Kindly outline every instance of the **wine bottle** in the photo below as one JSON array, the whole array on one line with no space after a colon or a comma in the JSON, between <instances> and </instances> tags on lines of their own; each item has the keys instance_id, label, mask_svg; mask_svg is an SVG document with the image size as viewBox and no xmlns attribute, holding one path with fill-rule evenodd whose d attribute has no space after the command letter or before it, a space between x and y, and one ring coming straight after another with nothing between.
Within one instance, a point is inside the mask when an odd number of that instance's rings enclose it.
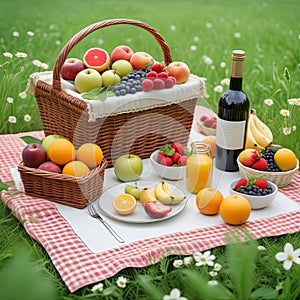
<instances>
[{"instance_id":1,"label":"wine bottle","mask_svg":"<svg viewBox=\"0 0 300 300\"><path fill-rule=\"evenodd\" d=\"M242 87L245 52L246 51L238 50L234 50L232 53L232 62L229 88L220 98L218 104L217 129L216 132L216 152L215 167L221 170L233 172L234 171L238 171L237 158L240 152L244 149L246 137L247 124L249 113L249 108L250 104L247 95L243 92Z\"/></svg>"}]
</instances>

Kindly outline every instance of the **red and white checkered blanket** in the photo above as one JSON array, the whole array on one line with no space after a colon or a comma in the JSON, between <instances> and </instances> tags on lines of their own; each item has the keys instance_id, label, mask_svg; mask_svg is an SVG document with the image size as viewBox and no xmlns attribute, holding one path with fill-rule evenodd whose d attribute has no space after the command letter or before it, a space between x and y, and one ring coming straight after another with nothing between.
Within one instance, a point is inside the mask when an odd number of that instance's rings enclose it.
<instances>
[{"instance_id":1,"label":"red and white checkered blanket","mask_svg":"<svg viewBox=\"0 0 300 300\"><path fill-rule=\"evenodd\" d=\"M24 226L28 234L42 245L49 255L52 261L71 293L86 285L101 281L114 275L124 268L131 267L143 267L157 262L164 256L175 254L190 254L226 244L223 235L234 227L225 224L171 234L149 239L141 240L96 254L90 251L87 247L75 233L66 220L62 217L53 203L43 199L27 196L21 193L15 196L4 190L1 194L2 199L20 221L25 221ZM247 222L243 227L251 232L252 236L256 238L280 235L300 231L300 210L293 212L270 218ZM0 135L0 177L3 182L12 182L10 168L16 167L21 159L21 152L25 145L20 136L28 135L43 138L45 134L41 131L10 135ZM298 172L289 186L279 190L292 200L300 204L300 200L298 192L300 181L300 173Z\"/></svg>"}]
</instances>

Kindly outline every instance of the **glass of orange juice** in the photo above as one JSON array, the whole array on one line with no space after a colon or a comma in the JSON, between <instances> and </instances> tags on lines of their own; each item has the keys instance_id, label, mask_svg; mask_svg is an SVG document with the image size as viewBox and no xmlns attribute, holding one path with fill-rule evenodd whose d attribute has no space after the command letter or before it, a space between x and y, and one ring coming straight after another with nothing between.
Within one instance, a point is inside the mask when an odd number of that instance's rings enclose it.
<instances>
[{"instance_id":1,"label":"glass of orange juice","mask_svg":"<svg viewBox=\"0 0 300 300\"><path fill-rule=\"evenodd\" d=\"M194 142L191 144L192 150L191 148L191 153L187 160L186 169L186 187L188 191L195 194L199 192L203 188L207 187L211 187L213 166L213 162L210 153L210 144L203 142Z\"/></svg>"}]
</instances>

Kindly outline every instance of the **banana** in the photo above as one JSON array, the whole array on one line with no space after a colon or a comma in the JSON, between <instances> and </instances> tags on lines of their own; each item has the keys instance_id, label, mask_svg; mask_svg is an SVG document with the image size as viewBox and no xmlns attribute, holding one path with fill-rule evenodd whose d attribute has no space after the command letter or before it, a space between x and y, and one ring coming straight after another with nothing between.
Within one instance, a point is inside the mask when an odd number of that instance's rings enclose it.
<instances>
[{"instance_id":1,"label":"banana","mask_svg":"<svg viewBox=\"0 0 300 300\"><path fill-rule=\"evenodd\" d=\"M272 132L268 126L257 117L256 110L254 109L252 109L252 113L254 116L254 121L255 125L259 132L261 132L266 138L272 142L273 140L273 136Z\"/></svg>"},{"instance_id":2,"label":"banana","mask_svg":"<svg viewBox=\"0 0 300 300\"><path fill-rule=\"evenodd\" d=\"M142 190L140 194L140 201L143 206L146 204L144 203L158 201L158 199L157 199L153 190L154 189L149 188L146 188L142 189Z\"/></svg>"},{"instance_id":3,"label":"banana","mask_svg":"<svg viewBox=\"0 0 300 300\"><path fill-rule=\"evenodd\" d=\"M249 118L247 128L247 132L246 139L245 148L250 148L255 149L258 151L260 151L265 148L265 147L260 144L256 139L256 138L253 133L254 121L254 115L251 113L249 116Z\"/></svg>"},{"instance_id":4,"label":"banana","mask_svg":"<svg viewBox=\"0 0 300 300\"><path fill-rule=\"evenodd\" d=\"M166 204L177 204L184 200L185 198L185 196L180 195L176 195L172 194L172 192L164 182L157 183L154 189L154 193L156 197L161 203Z\"/></svg>"}]
</instances>

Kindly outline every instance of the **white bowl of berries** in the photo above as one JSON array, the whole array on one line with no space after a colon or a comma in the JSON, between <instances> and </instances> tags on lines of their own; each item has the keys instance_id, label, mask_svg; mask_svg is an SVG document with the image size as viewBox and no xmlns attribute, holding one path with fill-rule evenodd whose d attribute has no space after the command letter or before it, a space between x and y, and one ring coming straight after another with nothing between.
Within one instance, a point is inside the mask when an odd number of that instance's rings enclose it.
<instances>
[{"instance_id":1,"label":"white bowl of berries","mask_svg":"<svg viewBox=\"0 0 300 300\"><path fill-rule=\"evenodd\" d=\"M186 151L180 143L176 142L171 144L168 144L158 150L157 150L150 155L150 159L151 165L154 171L161 177L170 180L179 180L184 178L186 174L186 166L187 156Z\"/></svg>"},{"instance_id":2,"label":"white bowl of berries","mask_svg":"<svg viewBox=\"0 0 300 300\"><path fill-rule=\"evenodd\" d=\"M229 190L230 194L238 194L244 196L249 202L252 209L261 209L266 207L272 203L275 199L277 195L278 191L277 185L269 181L264 178L259 177L257 178L253 177L249 179L242 178L238 179L232 181L229 186Z\"/></svg>"}]
</instances>

